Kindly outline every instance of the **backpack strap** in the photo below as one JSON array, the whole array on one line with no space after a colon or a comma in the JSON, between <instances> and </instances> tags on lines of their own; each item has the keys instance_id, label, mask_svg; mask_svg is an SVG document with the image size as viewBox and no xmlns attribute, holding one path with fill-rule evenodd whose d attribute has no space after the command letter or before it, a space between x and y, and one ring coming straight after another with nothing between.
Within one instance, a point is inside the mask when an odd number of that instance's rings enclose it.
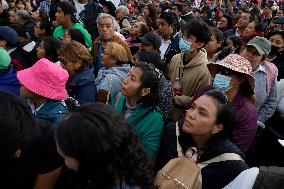
<instances>
[{"instance_id":1,"label":"backpack strap","mask_svg":"<svg viewBox=\"0 0 284 189\"><path fill-rule=\"evenodd\" d=\"M204 162L198 164L198 165L201 169L205 167L211 163L226 161L231 160L240 160L244 161L241 157L241 156L235 153L224 153L211 159Z\"/></svg>"}]
</instances>

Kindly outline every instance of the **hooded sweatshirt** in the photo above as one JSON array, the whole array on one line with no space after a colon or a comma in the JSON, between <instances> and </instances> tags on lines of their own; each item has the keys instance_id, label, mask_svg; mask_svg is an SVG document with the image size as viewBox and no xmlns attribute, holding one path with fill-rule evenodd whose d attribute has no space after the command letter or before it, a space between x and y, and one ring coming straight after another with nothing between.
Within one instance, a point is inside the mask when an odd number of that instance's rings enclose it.
<instances>
[{"instance_id":1,"label":"hooded sweatshirt","mask_svg":"<svg viewBox=\"0 0 284 189\"><path fill-rule=\"evenodd\" d=\"M101 68L98 73L98 75L95 81L95 84L97 88L97 91L102 90L106 91L110 91L110 100L113 100L116 95L120 92L123 79L127 76L131 68L129 64L123 64L125 65L110 68L110 69ZM111 92L110 90L111 88Z\"/></svg>"},{"instance_id":2,"label":"hooded sweatshirt","mask_svg":"<svg viewBox=\"0 0 284 189\"><path fill-rule=\"evenodd\" d=\"M185 108L190 101L191 98L194 94L196 90L197 89L202 86L206 86L210 85L211 80L211 76L207 67L206 64L208 62L206 52L202 49L201 49L194 58L185 65L184 64L183 62L184 58L184 53L182 53L175 55L172 59L169 67L170 79L170 80L173 85L177 77L178 78L179 78L181 82L182 89L181 96L175 96L175 104Z\"/></svg>"},{"instance_id":3,"label":"hooded sweatshirt","mask_svg":"<svg viewBox=\"0 0 284 189\"><path fill-rule=\"evenodd\" d=\"M16 74L18 73L13 68L9 68L9 69L4 71L4 70L0 72L0 89L1 91L5 91L10 92L19 96L19 90L21 86L19 80L18 81Z\"/></svg>"}]
</instances>

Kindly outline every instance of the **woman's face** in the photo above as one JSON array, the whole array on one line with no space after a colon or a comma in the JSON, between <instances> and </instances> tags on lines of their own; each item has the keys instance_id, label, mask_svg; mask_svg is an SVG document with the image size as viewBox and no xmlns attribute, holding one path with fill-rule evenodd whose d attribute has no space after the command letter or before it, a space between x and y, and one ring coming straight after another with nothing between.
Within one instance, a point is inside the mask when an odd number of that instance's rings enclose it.
<instances>
[{"instance_id":1,"label":"woman's face","mask_svg":"<svg viewBox=\"0 0 284 189\"><path fill-rule=\"evenodd\" d=\"M212 53L214 53L215 54L220 46L221 46L221 43L218 43L214 34L210 36L212 37L211 38L210 41L206 44L205 48L207 52Z\"/></svg>"},{"instance_id":2,"label":"woman's face","mask_svg":"<svg viewBox=\"0 0 284 189\"><path fill-rule=\"evenodd\" d=\"M262 55L259 54L255 47L247 47L240 53L240 57L241 56L245 58L251 63L252 67L256 67L261 63L262 59Z\"/></svg>"},{"instance_id":3,"label":"woman's face","mask_svg":"<svg viewBox=\"0 0 284 189\"><path fill-rule=\"evenodd\" d=\"M114 66L116 62L117 61L113 58L112 54L110 45L109 47L108 45L104 50L102 57L102 62L101 60L102 65L106 68L104 69L108 69Z\"/></svg>"},{"instance_id":4,"label":"woman's face","mask_svg":"<svg viewBox=\"0 0 284 189\"><path fill-rule=\"evenodd\" d=\"M270 41L272 46L275 46L279 48L279 51L283 51L284 49L284 41L282 37L280 36L282 35L277 34L272 36L271 36L269 40Z\"/></svg>"},{"instance_id":5,"label":"woman's face","mask_svg":"<svg viewBox=\"0 0 284 189\"><path fill-rule=\"evenodd\" d=\"M141 32L141 24L143 23L139 22L135 22L137 23L133 24L129 32L130 32L131 35L137 35L138 36Z\"/></svg>"},{"instance_id":6,"label":"woman's face","mask_svg":"<svg viewBox=\"0 0 284 189\"><path fill-rule=\"evenodd\" d=\"M140 95L141 77L143 76L143 72L140 68L134 67L130 70L130 71L128 75L123 81L121 91L122 95L129 97L136 98L140 96Z\"/></svg>"},{"instance_id":7,"label":"woman's face","mask_svg":"<svg viewBox=\"0 0 284 189\"><path fill-rule=\"evenodd\" d=\"M37 22L41 20L40 13L39 9L33 13L32 16L31 16L34 21Z\"/></svg>"},{"instance_id":8,"label":"woman's face","mask_svg":"<svg viewBox=\"0 0 284 189\"><path fill-rule=\"evenodd\" d=\"M35 28L34 27L34 32L37 37L42 36L40 35L44 34L44 30L40 29L40 22L37 22Z\"/></svg>"},{"instance_id":9,"label":"woman's face","mask_svg":"<svg viewBox=\"0 0 284 189\"><path fill-rule=\"evenodd\" d=\"M63 37L62 42L65 44L73 42L72 41L72 39L70 35L68 30L67 29Z\"/></svg>"},{"instance_id":10,"label":"woman's face","mask_svg":"<svg viewBox=\"0 0 284 189\"><path fill-rule=\"evenodd\" d=\"M244 31L244 34L242 35L247 36L251 36L256 32L255 27L255 22L250 22L249 24Z\"/></svg>"},{"instance_id":11,"label":"woman's face","mask_svg":"<svg viewBox=\"0 0 284 189\"><path fill-rule=\"evenodd\" d=\"M44 47L44 42L42 41L37 49L37 55L38 59L45 58L46 57L46 53Z\"/></svg>"},{"instance_id":12,"label":"woman's face","mask_svg":"<svg viewBox=\"0 0 284 189\"><path fill-rule=\"evenodd\" d=\"M218 23L217 27L221 29L223 28L227 28L228 26L228 20L224 17L222 17Z\"/></svg>"},{"instance_id":13,"label":"woman's face","mask_svg":"<svg viewBox=\"0 0 284 189\"><path fill-rule=\"evenodd\" d=\"M143 13L146 17L147 16L149 15L149 10L147 6L144 8L143 9Z\"/></svg>"},{"instance_id":14,"label":"woman's face","mask_svg":"<svg viewBox=\"0 0 284 189\"><path fill-rule=\"evenodd\" d=\"M81 67L81 63L79 61L75 62L77 60L70 60L66 57L63 55L62 54L59 58L60 64L62 67L63 68L66 70L67 70L67 71L70 76L74 76L79 68Z\"/></svg>"},{"instance_id":15,"label":"woman's face","mask_svg":"<svg viewBox=\"0 0 284 189\"><path fill-rule=\"evenodd\" d=\"M74 158L68 156L63 153L58 146L57 144L57 150L61 157L62 156L64 159L65 165L72 170L77 171L79 171L79 161Z\"/></svg>"},{"instance_id":16,"label":"woman's face","mask_svg":"<svg viewBox=\"0 0 284 189\"><path fill-rule=\"evenodd\" d=\"M22 85L20 89L20 96L26 99L30 99L30 100L34 99L37 95L36 94L32 92L24 86Z\"/></svg>"},{"instance_id":17,"label":"woman's face","mask_svg":"<svg viewBox=\"0 0 284 189\"><path fill-rule=\"evenodd\" d=\"M205 95L203 95L194 101L192 105L187 111L185 119L182 128L184 132L192 135L199 136L208 136L212 135L214 130L218 127L216 124L217 115L217 111L218 111L216 103L217 103L213 98Z\"/></svg>"}]
</instances>

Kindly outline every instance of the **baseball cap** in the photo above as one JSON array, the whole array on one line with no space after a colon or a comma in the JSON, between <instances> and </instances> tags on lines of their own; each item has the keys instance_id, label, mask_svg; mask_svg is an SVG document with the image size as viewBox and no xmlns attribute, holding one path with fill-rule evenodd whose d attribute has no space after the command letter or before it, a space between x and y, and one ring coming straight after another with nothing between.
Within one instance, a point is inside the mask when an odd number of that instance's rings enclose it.
<instances>
[{"instance_id":1,"label":"baseball cap","mask_svg":"<svg viewBox=\"0 0 284 189\"><path fill-rule=\"evenodd\" d=\"M142 37L139 37L140 41L144 44L154 45L156 48L160 48L162 41L161 43L161 38L157 33L153 32L150 32L146 34Z\"/></svg>"},{"instance_id":2,"label":"baseball cap","mask_svg":"<svg viewBox=\"0 0 284 189\"><path fill-rule=\"evenodd\" d=\"M18 39L19 37L17 32L12 28L8 26L0 26L0 37L2 38L12 45L16 45L19 41Z\"/></svg>"},{"instance_id":3,"label":"baseball cap","mask_svg":"<svg viewBox=\"0 0 284 189\"><path fill-rule=\"evenodd\" d=\"M268 55L270 53L271 49L271 45L270 41L263 37L261 37L257 36L250 40L247 44L247 46L251 46L255 47L260 55L266 55L264 54Z\"/></svg>"}]
</instances>

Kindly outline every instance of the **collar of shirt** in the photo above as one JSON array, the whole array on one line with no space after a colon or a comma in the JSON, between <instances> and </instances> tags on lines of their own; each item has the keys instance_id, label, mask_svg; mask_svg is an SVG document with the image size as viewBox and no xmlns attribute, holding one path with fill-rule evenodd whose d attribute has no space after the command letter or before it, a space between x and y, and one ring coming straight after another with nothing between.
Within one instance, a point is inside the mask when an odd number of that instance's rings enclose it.
<instances>
[{"instance_id":1,"label":"collar of shirt","mask_svg":"<svg viewBox=\"0 0 284 189\"><path fill-rule=\"evenodd\" d=\"M266 73L266 71L264 65L262 63L260 64L259 65L256 69L256 70L251 73L254 74L260 71Z\"/></svg>"},{"instance_id":2,"label":"collar of shirt","mask_svg":"<svg viewBox=\"0 0 284 189\"><path fill-rule=\"evenodd\" d=\"M10 54L15 50L16 50L16 47L14 48L13 48L7 51L9 55Z\"/></svg>"}]
</instances>

